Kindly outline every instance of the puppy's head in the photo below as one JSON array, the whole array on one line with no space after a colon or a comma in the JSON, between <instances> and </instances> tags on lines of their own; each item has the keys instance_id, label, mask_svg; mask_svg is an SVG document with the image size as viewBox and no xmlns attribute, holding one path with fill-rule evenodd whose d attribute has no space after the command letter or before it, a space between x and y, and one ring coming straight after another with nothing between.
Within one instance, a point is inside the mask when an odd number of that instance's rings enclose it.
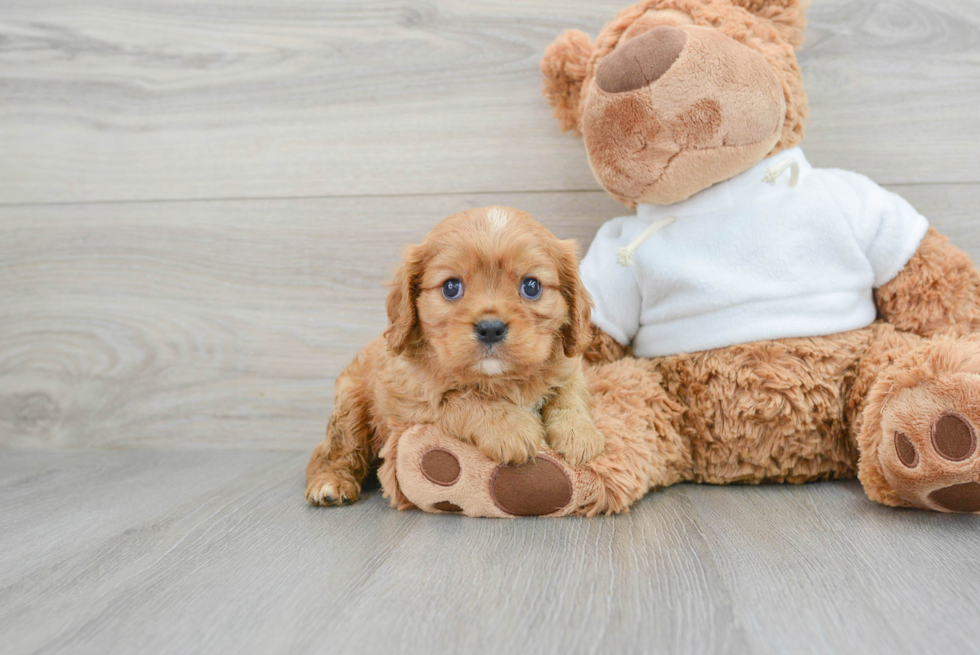
<instances>
[{"instance_id":1,"label":"puppy's head","mask_svg":"<svg viewBox=\"0 0 980 655\"><path fill-rule=\"evenodd\" d=\"M580 355L591 342L591 299L579 279L576 245L571 241L561 241L528 214L501 206L463 211L444 220L417 245L408 248L386 303L390 325L385 334L391 352L433 356L441 368L460 376L520 376L537 370L554 357Z\"/></svg>"}]
</instances>

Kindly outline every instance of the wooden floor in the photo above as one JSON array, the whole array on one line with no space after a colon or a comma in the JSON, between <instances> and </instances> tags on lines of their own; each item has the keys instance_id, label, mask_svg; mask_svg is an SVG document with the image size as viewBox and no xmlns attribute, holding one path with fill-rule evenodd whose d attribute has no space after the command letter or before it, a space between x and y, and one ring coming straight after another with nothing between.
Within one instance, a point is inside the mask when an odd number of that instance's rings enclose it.
<instances>
[{"instance_id":1,"label":"wooden floor","mask_svg":"<svg viewBox=\"0 0 980 655\"><path fill-rule=\"evenodd\" d=\"M376 491L354 506L324 510L306 506L298 473L305 456L296 453L99 451L63 453L12 453L0 459L0 639L3 653L373 653L959 653L978 652L980 565L975 518L882 508L865 499L857 483L725 488L683 485L646 497L629 515L596 519L479 520L391 510Z\"/></svg>"},{"instance_id":2,"label":"wooden floor","mask_svg":"<svg viewBox=\"0 0 980 655\"><path fill-rule=\"evenodd\" d=\"M566 27L595 33L631 0L280 0L269 2L148 0L0 1L0 653L381 652L980 653L980 520L876 507L855 483L747 488L676 487L646 498L630 515L608 519L494 521L394 512L375 493L354 506L333 510L309 509L302 498L302 468L328 419L334 378L362 345L385 327L384 287L401 249L451 212L500 203L529 210L557 233L587 244L602 221L627 212L598 189L578 138L560 134L540 93L539 59L546 45ZM975 0L813 0L807 41L799 56L812 107L804 149L814 165L861 171L906 198L980 262L980 3Z\"/></svg>"}]
</instances>

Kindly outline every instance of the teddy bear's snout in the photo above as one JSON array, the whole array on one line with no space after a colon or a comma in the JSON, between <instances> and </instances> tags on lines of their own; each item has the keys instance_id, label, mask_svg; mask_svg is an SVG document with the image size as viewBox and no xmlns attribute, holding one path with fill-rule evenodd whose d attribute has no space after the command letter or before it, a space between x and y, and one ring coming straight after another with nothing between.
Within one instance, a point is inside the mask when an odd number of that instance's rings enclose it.
<instances>
[{"instance_id":1,"label":"teddy bear's snout","mask_svg":"<svg viewBox=\"0 0 980 655\"><path fill-rule=\"evenodd\" d=\"M596 70L595 79L599 88L608 93L621 93L645 87L663 76L674 64L686 44L688 37L684 31L670 26L659 26L629 41L604 58Z\"/></svg>"}]
</instances>

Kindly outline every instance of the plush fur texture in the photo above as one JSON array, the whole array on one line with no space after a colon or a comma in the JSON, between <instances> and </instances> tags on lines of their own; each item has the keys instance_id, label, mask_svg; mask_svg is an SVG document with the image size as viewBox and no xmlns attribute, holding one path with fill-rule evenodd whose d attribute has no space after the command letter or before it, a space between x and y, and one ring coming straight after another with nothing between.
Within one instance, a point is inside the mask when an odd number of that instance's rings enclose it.
<instances>
[{"instance_id":1,"label":"plush fur texture","mask_svg":"<svg viewBox=\"0 0 980 655\"><path fill-rule=\"evenodd\" d=\"M393 435L411 424L431 424L475 446L484 456L500 462L520 463L535 456L546 443L570 462L583 463L601 454L605 442L591 419L591 400L582 369L582 355L592 340L591 301L579 279L575 243L560 241L527 214L501 206L458 213L442 221L420 244L407 248L387 301L389 326L383 338L371 343L337 380L335 406L325 441L316 448L307 471L307 498L317 504L345 503L356 498L369 467ZM499 342L481 342L476 331L486 321L499 322L507 332ZM522 284L530 278L539 282L540 292L535 298L521 292ZM443 284L450 280L461 286L449 298Z\"/></svg>"},{"instance_id":2,"label":"plush fur texture","mask_svg":"<svg viewBox=\"0 0 980 655\"><path fill-rule=\"evenodd\" d=\"M582 32L566 32L547 49L541 65L545 80L545 93L563 129L575 128L583 137L594 173L610 194L631 208L638 203L669 204L686 199L701 189L736 175L765 157L800 144L809 107L794 50L801 44L805 27L804 2L782 2L711 0L645 0L621 12L601 32L593 44ZM614 95L601 90L595 82L596 70L617 48L663 25L687 32L688 42L673 68L646 88Z\"/></svg>"},{"instance_id":3,"label":"plush fur texture","mask_svg":"<svg viewBox=\"0 0 980 655\"><path fill-rule=\"evenodd\" d=\"M947 237L931 228L920 245L916 255L898 275L875 293L880 316L899 329L926 336L953 330L959 334L969 334L980 330L977 312L977 299L980 295L980 275L968 255L951 244Z\"/></svg>"},{"instance_id":4,"label":"plush fur texture","mask_svg":"<svg viewBox=\"0 0 980 655\"><path fill-rule=\"evenodd\" d=\"M649 52L673 33L685 39L684 47L665 73L649 85L622 92L606 92L593 80L582 108L581 129L594 173L609 193L626 204L641 202L668 204L684 200L706 186L730 178L752 166L770 153L780 137L786 107L778 79L763 56L710 27L660 27L637 37L622 47ZM601 74L615 67L612 77L629 66L619 66L621 58L615 51L596 69ZM636 54L625 53L629 63L636 61ZM707 76L702 71L719 71Z\"/></svg>"},{"instance_id":5,"label":"plush fur texture","mask_svg":"<svg viewBox=\"0 0 980 655\"><path fill-rule=\"evenodd\" d=\"M545 82L544 94L553 107L554 115L559 122L563 131L575 128L578 122L578 107L580 103L582 87L586 76L586 65L592 51L593 45L591 39L584 33L578 30L569 30L553 42L547 49L541 64Z\"/></svg>"},{"instance_id":6,"label":"plush fur texture","mask_svg":"<svg viewBox=\"0 0 980 655\"><path fill-rule=\"evenodd\" d=\"M859 476L869 497L886 505L929 508L950 512L931 497L934 492L965 483L976 483L980 478L980 464L974 451L963 461L953 462L942 455L942 449L932 439L938 420L950 413L956 415L975 434L976 426L980 426L980 334L966 337L941 336L922 343L905 333L911 342L894 351L894 363L877 377L866 399L858 443L861 453ZM900 461L898 443L900 439L908 440L914 452L914 462L911 466ZM976 511L980 511L980 494L973 499L978 505Z\"/></svg>"}]
</instances>

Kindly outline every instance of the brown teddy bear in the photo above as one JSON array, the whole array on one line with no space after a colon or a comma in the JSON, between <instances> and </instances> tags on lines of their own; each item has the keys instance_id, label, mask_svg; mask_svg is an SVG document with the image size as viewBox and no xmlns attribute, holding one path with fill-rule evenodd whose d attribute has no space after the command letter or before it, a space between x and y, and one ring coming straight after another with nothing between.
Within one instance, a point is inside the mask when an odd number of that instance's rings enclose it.
<instances>
[{"instance_id":1,"label":"brown teddy bear","mask_svg":"<svg viewBox=\"0 0 980 655\"><path fill-rule=\"evenodd\" d=\"M954 512L980 512L980 334L979 274L968 257L931 228L907 203L858 174L811 168L799 147L808 110L795 50L804 40L804 3L797 0L645 0L620 13L593 41L580 31L567 31L549 47L542 62L546 94L563 129L581 134L594 175L611 195L637 212L603 225L582 263L582 277L595 302L595 339L587 355L596 424L607 440L604 455L575 468L550 451L523 466L501 466L433 426L416 425L382 445L379 478L396 507L489 516L619 513L651 489L683 481L714 483L801 482L858 476L869 498L884 504Z\"/></svg>"}]
</instances>

